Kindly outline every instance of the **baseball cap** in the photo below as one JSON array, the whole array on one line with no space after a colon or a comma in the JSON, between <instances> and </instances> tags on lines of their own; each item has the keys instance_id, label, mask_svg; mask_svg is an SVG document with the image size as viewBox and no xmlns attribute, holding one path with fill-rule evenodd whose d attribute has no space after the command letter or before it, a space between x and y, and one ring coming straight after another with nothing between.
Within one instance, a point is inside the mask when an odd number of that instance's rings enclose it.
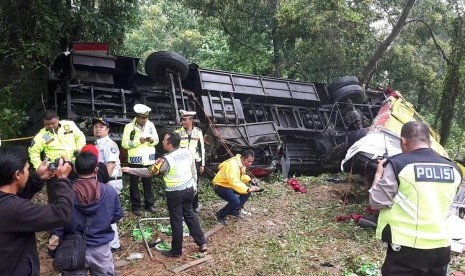
<instances>
[{"instance_id":1,"label":"baseball cap","mask_svg":"<svg viewBox=\"0 0 465 276\"><path fill-rule=\"evenodd\" d=\"M97 157L97 161L99 157L99 152L96 146L91 144L86 144L81 150L81 152L90 152Z\"/></svg>"},{"instance_id":2,"label":"baseball cap","mask_svg":"<svg viewBox=\"0 0 465 276\"><path fill-rule=\"evenodd\" d=\"M105 126L109 127L109 124L107 120L103 118L99 117L101 118L96 118L92 119L92 124L95 125L96 123L100 123L105 125Z\"/></svg>"}]
</instances>

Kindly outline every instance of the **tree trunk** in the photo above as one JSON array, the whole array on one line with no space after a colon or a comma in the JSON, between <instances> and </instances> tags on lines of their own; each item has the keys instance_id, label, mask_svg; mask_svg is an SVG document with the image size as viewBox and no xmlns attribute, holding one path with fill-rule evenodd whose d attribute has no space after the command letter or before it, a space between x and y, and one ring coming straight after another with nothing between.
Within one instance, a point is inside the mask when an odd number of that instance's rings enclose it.
<instances>
[{"instance_id":1,"label":"tree trunk","mask_svg":"<svg viewBox=\"0 0 465 276\"><path fill-rule=\"evenodd\" d=\"M460 93L460 83L459 72L460 68L459 64L454 63L449 65L447 71L447 75L445 79L440 103L437 115L440 121L439 133L441 137L441 145L445 146L450 135L450 131L451 127L456 111L455 104Z\"/></svg>"},{"instance_id":2,"label":"tree trunk","mask_svg":"<svg viewBox=\"0 0 465 276\"><path fill-rule=\"evenodd\" d=\"M462 98L465 93L463 90L463 79L461 67L462 67L465 61L465 30L463 18L458 11L454 24L454 31L452 36L451 47L452 48L450 62L448 64L446 76L444 82L440 103L438 107L435 123L435 127L440 126L439 131L441 138L440 145L445 145L450 135L450 132L453 121L457 112L457 99Z\"/></svg>"},{"instance_id":3,"label":"tree trunk","mask_svg":"<svg viewBox=\"0 0 465 276\"><path fill-rule=\"evenodd\" d=\"M283 62L282 55L283 41L281 36L279 35L278 28L278 23L276 17L273 17L272 22L271 31L271 35L273 46L273 57L272 61L273 67L273 76L276 77L282 77L282 60ZM273 3L273 14L277 14L278 9L280 4L279 0L275 0Z\"/></svg>"},{"instance_id":4,"label":"tree trunk","mask_svg":"<svg viewBox=\"0 0 465 276\"><path fill-rule=\"evenodd\" d=\"M366 85L370 80L372 75L375 69L376 63L381 59L383 55L386 50L396 38L404 26L409 14L415 3L415 0L408 0L396 24L389 35L385 40L378 48L370 60L361 73L360 82Z\"/></svg>"}]
</instances>

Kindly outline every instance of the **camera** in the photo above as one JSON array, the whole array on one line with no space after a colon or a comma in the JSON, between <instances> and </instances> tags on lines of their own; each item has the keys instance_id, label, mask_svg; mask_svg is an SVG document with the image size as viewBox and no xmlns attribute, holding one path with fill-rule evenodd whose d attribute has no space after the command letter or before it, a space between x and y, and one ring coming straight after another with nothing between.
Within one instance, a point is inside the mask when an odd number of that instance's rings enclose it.
<instances>
[{"instance_id":1,"label":"camera","mask_svg":"<svg viewBox=\"0 0 465 276\"><path fill-rule=\"evenodd\" d=\"M48 170L52 171L56 171L59 166L60 159L61 160L63 160L63 164L66 163L70 163L68 164L72 165L70 161L66 161L62 158L58 158L53 161L55 162L51 162L48 166Z\"/></svg>"}]
</instances>

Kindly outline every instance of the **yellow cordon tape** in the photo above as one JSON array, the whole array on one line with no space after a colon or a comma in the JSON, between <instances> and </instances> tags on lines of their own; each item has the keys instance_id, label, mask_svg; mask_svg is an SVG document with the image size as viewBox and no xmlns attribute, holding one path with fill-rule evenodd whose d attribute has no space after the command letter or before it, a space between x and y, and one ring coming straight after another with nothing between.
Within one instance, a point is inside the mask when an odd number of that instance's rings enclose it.
<instances>
[{"instance_id":1,"label":"yellow cordon tape","mask_svg":"<svg viewBox=\"0 0 465 276\"><path fill-rule=\"evenodd\" d=\"M2 143L3 142L8 142L15 141L28 140L34 138L34 136L29 136L31 137L27 137L15 138L2 140L0 137L0 147Z\"/></svg>"}]
</instances>

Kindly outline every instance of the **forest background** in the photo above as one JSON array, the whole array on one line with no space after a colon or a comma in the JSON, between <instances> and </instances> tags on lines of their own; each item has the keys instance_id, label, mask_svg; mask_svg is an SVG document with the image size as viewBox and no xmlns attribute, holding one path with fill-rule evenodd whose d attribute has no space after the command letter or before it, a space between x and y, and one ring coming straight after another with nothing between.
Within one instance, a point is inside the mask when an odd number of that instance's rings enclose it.
<instances>
[{"instance_id":1,"label":"forest background","mask_svg":"<svg viewBox=\"0 0 465 276\"><path fill-rule=\"evenodd\" d=\"M366 87L388 86L400 91L439 132L452 158L463 159L465 155L465 146L462 142L465 134L465 90L465 1L460 0L209 0L0 0L0 139L21 137L21 131L28 119L25 112L46 90L48 68L55 56L64 51L72 41L109 41L112 54L140 57L143 61L150 53L160 50L174 51L184 55L191 62L207 68L325 83L346 75L357 75Z\"/></svg>"}]
</instances>

